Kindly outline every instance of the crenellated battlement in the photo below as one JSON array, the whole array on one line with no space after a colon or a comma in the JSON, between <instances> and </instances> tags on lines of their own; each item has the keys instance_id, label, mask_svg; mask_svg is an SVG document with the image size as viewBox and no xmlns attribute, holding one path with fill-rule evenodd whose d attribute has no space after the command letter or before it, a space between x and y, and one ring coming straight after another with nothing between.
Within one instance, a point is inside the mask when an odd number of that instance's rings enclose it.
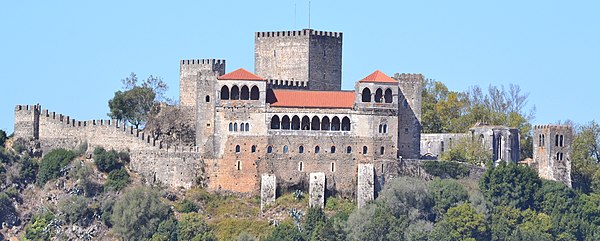
<instances>
[{"instance_id":1,"label":"crenellated battlement","mask_svg":"<svg viewBox=\"0 0 600 241\"><path fill-rule=\"evenodd\" d=\"M15 110L16 111L25 111L40 110L41 108L42 107L38 104L39 105L16 105Z\"/></svg>"},{"instance_id":2,"label":"crenellated battlement","mask_svg":"<svg viewBox=\"0 0 600 241\"><path fill-rule=\"evenodd\" d=\"M342 32L321 31L317 31L312 29L302 29L304 30L294 31L272 31L260 32L256 32L255 35L256 38L273 37L286 37L307 36L321 36L338 38L342 38Z\"/></svg>"},{"instance_id":3,"label":"crenellated battlement","mask_svg":"<svg viewBox=\"0 0 600 241\"><path fill-rule=\"evenodd\" d=\"M268 79L267 82L270 88L277 89L308 89L308 86L306 81L298 81L286 80L272 79Z\"/></svg>"},{"instance_id":4,"label":"crenellated battlement","mask_svg":"<svg viewBox=\"0 0 600 241\"><path fill-rule=\"evenodd\" d=\"M191 59L186 60L181 60L180 63L182 65L201 65L199 64L207 65L205 64L214 65L225 65L225 60L223 59Z\"/></svg>"},{"instance_id":5,"label":"crenellated battlement","mask_svg":"<svg viewBox=\"0 0 600 241\"><path fill-rule=\"evenodd\" d=\"M534 129L538 130L539 129L551 129L549 128L555 129L559 129L572 130L572 126L570 125L561 125L551 124L547 124L545 125L536 125L535 124Z\"/></svg>"}]
</instances>

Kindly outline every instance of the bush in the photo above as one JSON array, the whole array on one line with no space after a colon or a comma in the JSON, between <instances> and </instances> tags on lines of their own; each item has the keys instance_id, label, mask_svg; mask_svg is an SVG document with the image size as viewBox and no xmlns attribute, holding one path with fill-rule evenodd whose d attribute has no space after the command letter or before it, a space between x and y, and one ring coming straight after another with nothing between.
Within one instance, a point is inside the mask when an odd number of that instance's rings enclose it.
<instances>
[{"instance_id":1,"label":"bush","mask_svg":"<svg viewBox=\"0 0 600 241\"><path fill-rule=\"evenodd\" d=\"M217 240L213 233L212 233L210 229L203 219L201 215L196 213L188 213L182 215L177 225L178 226L179 238L181 240L196 240L200 241Z\"/></svg>"},{"instance_id":2,"label":"bush","mask_svg":"<svg viewBox=\"0 0 600 241\"><path fill-rule=\"evenodd\" d=\"M4 222L10 215L15 215L16 211L14 206L9 196L3 192L0 192L0 224Z\"/></svg>"},{"instance_id":3,"label":"bush","mask_svg":"<svg viewBox=\"0 0 600 241\"><path fill-rule=\"evenodd\" d=\"M7 136L5 131L0 129L0 147L3 147L5 143L6 139L7 141Z\"/></svg>"},{"instance_id":4,"label":"bush","mask_svg":"<svg viewBox=\"0 0 600 241\"><path fill-rule=\"evenodd\" d=\"M64 216L65 221L72 224L77 223L83 226L87 226L92 219L92 215L93 215L92 211L88 207L88 199L84 197L78 196L73 196L61 201L58 205L59 209Z\"/></svg>"},{"instance_id":5,"label":"bush","mask_svg":"<svg viewBox=\"0 0 600 241\"><path fill-rule=\"evenodd\" d=\"M24 240L49 240L50 236L50 231L47 227L54 218L54 214L48 212L40 216L34 217L31 224L26 227L24 236Z\"/></svg>"},{"instance_id":6,"label":"bush","mask_svg":"<svg viewBox=\"0 0 600 241\"><path fill-rule=\"evenodd\" d=\"M115 150L107 151L103 148L101 147L97 147L94 151L94 162L98 169L103 172L108 173L121 167L122 165L119 161L119 155Z\"/></svg>"},{"instance_id":7,"label":"bush","mask_svg":"<svg viewBox=\"0 0 600 241\"><path fill-rule=\"evenodd\" d=\"M129 184L130 180L130 176L127 171L123 168L119 168L121 169L114 170L109 173L108 178L105 184L105 187L110 190L114 190L117 191L121 190L127 186Z\"/></svg>"},{"instance_id":8,"label":"bush","mask_svg":"<svg viewBox=\"0 0 600 241\"><path fill-rule=\"evenodd\" d=\"M160 195L157 191L147 187L136 187L128 190L113 206L110 220L113 226L113 230L125 240L141 240L149 238L156 232L159 225L162 221L171 218L172 214L168 206L161 202Z\"/></svg>"},{"instance_id":9,"label":"bush","mask_svg":"<svg viewBox=\"0 0 600 241\"><path fill-rule=\"evenodd\" d=\"M70 177L78 183L76 187L84 193L86 197L91 197L95 195L101 191L101 187L90 178L93 173L92 169L85 163L81 163L80 165L75 165L69 173Z\"/></svg>"},{"instance_id":10,"label":"bush","mask_svg":"<svg viewBox=\"0 0 600 241\"><path fill-rule=\"evenodd\" d=\"M428 174L439 177L444 178L450 177L453 178L458 178L465 177L469 176L470 171L468 167L462 164L457 162L445 161L423 161L423 167Z\"/></svg>"},{"instance_id":11,"label":"bush","mask_svg":"<svg viewBox=\"0 0 600 241\"><path fill-rule=\"evenodd\" d=\"M430 192L434 198L435 202L434 210L438 216L445 214L447 210L451 207L456 205L462 202L466 202L469 198L468 194L465 188L459 183L455 180L449 179L436 179L429 183Z\"/></svg>"},{"instance_id":12,"label":"bush","mask_svg":"<svg viewBox=\"0 0 600 241\"><path fill-rule=\"evenodd\" d=\"M27 144L25 140L21 138L18 138L13 142L12 147L16 152L20 154L27 150Z\"/></svg>"},{"instance_id":13,"label":"bush","mask_svg":"<svg viewBox=\"0 0 600 241\"><path fill-rule=\"evenodd\" d=\"M497 166L488 168L480 179L480 188L486 199L490 203L494 206L498 206L502 205L517 208L523 210L530 208L534 208L535 200L535 194L541 186L541 182L536 171L528 167L510 163L509 165L502 162Z\"/></svg>"},{"instance_id":14,"label":"bush","mask_svg":"<svg viewBox=\"0 0 600 241\"><path fill-rule=\"evenodd\" d=\"M197 205L193 202L187 199L184 199L176 206L176 210L181 213L186 213L197 212L198 210L198 209Z\"/></svg>"},{"instance_id":15,"label":"bush","mask_svg":"<svg viewBox=\"0 0 600 241\"><path fill-rule=\"evenodd\" d=\"M19 172L20 180L26 184L34 183L35 182L39 166L36 162L31 159L26 157L27 158L23 158L21 162L21 166Z\"/></svg>"},{"instance_id":16,"label":"bush","mask_svg":"<svg viewBox=\"0 0 600 241\"><path fill-rule=\"evenodd\" d=\"M75 158L75 154L71 151L63 149L57 149L48 153L41 161L39 168L39 172L37 178L36 184L39 186L43 186L47 181L54 179L62 175L66 166Z\"/></svg>"}]
</instances>

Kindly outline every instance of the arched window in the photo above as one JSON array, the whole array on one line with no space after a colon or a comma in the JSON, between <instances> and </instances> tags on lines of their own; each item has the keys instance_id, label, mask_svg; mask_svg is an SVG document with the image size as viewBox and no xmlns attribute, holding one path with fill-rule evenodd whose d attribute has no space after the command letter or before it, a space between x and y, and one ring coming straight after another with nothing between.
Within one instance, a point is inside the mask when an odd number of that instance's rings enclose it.
<instances>
[{"instance_id":1,"label":"arched window","mask_svg":"<svg viewBox=\"0 0 600 241\"><path fill-rule=\"evenodd\" d=\"M363 146L363 153L361 154L366 155L368 154L368 147L367 146Z\"/></svg>"},{"instance_id":2,"label":"arched window","mask_svg":"<svg viewBox=\"0 0 600 241\"><path fill-rule=\"evenodd\" d=\"M362 102L371 102L371 92L369 88L365 88L364 90L363 88L362 95Z\"/></svg>"},{"instance_id":3,"label":"arched window","mask_svg":"<svg viewBox=\"0 0 600 241\"><path fill-rule=\"evenodd\" d=\"M381 88L379 88L376 90L375 97L375 102L380 103L384 100L382 100L383 96L383 92Z\"/></svg>"},{"instance_id":4,"label":"arched window","mask_svg":"<svg viewBox=\"0 0 600 241\"><path fill-rule=\"evenodd\" d=\"M228 100L229 98L229 88L226 86L222 86L220 96L221 96L221 100Z\"/></svg>"},{"instance_id":5,"label":"arched window","mask_svg":"<svg viewBox=\"0 0 600 241\"><path fill-rule=\"evenodd\" d=\"M289 150L287 145L284 145L283 148L283 153L288 153Z\"/></svg>"},{"instance_id":6,"label":"arched window","mask_svg":"<svg viewBox=\"0 0 600 241\"><path fill-rule=\"evenodd\" d=\"M244 124L246 125L246 131L248 132L250 128L249 127L249 123Z\"/></svg>"},{"instance_id":7,"label":"arched window","mask_svg":"<svg viewBox=\"0 0 600 241\"><path fill-rule=\"evenodd\" d=\"M234 131L237 132L238 130L238 124L236 123L234 123Z\"/></svg>"},{"instance_id":8,"label":"arched window","mask_svg":"<svg viewBox=\"0 0 600 241\"><path fill-rule=\"evenodd\" d=\"M557 153L556 156L556 160L560 160L560 153Z\"/></svg>"},{"instance_id":9,"label":"arched window","mask_svg":"<svg viewBox=\"0 0 600 241\"><path fill-rule=\"evenodd\" d=\"M392 90L388 88L389 89L386 89L384 97L385 101L385 103L392 103L393 101Z\"/></svg>"},{"instance_id":10,"label":"arched window","mask_svg":"<svg viewBox=\"0 0 600 241\"><path fill-rule=\"evenodd\" d=\"M288 130L290 129L290 123L291 125L289 117L286 115L284 116L283 117L281 121L281 129Z\"/></svg>"},{"instance_id":11,"label":"arched window","mask_svg":"<svg viewBox=\"0 0 600 241\"><path fill-rule=\"evenodd\" d=\"M210 97L211 96L207 95L205 97L205 102L210 102Z\"/></svg>"},{"instance_id":12,"label":"arched window","mask_svg":"<svg viewBox=\"0 0 600 241\"><path fill-rule=\"evenodd\" d=\"M311 130L320 130L320 121L318 116L314 116L312 119L311 124Z\"/></svg>"},{"instance_id":13,"label":"arched window","mask_svg":"<svg viewBox=\"0 0 600 241\"><path fill-rule=\"evenodd\" d=\"M300 130L300 119L297 115L293 116L291 125L291 129L294 130Z\"/></svg>"},{"instance_id":14,"label":"arched window","mask_svg":"<svg viewBox=\"0 0 600 241\"><path fill-rule=\"evenodd\" d=\"M556 135L555 138L555 146L559 146L559 135Z\"/></svg>"},{"instance_id":15,"label":"arched window","mask_svg":"<svg viewBox=\"0 0 600 241\"><path fill-rule=\"evenodd\" d=\"M383 127L383 133L387 133L387 124L384 124Z\"/></svg>"},{"instance_id":16,"label":"arched window","mask_svg":"<svg viewBox=\"0 0 600 241\"><path fill-rule=\"evenodd\" d=\"M240 96L242 101L243 100L249 100L250 96L249 89L245 84L243 87L242 85Z\"/></svg>"},{"instance_id":17,"label":"arched window","mask_svg":"<svg viewBox=\"0 0 600 241\"><path fill-rule=\"evenodd\" d=\"M380 155L384 155L385 151L385 147L383 146L381 146L380 149Z\"/></svg>"},{"instance_id":18,"label":"arched window","mask_svg":"<svg viewBox=\"0 0 600 241\"><path fill-rule=\"evenodd\" d=\"M277 115L273 115L275 116L272 116L271 123L271 129L280 129L280 120L278 116Z\"/></svg>"},{"instance_id":19,"label":"arched window","mask_svg":"<svg viewBox=\"0 0 600 241\"><path fill-rule=\"evenodd\" d=\"M302 128L300 129L305 130L309 130L310 128L310 120L308 116L304 116L302 119L301 126Z\"/></svg>"},{"instance_id":20,"label":"arched window","mask_svg":"<svg viewBox=\"0 0 600 241\"><path fill-rule=\"evenodd\" d=\"M559 143L561 147L563 146L563 142L564 138L563 140L563 135L560 135L560 139Z\"/></svg>"},{"instance_id":21,"label":"arched window","mask_svg":"<svg viewBox=\"0 0 600 241\"><path fill-rule=\"evenodd\" d=\"M344 117L342 120L342 126L341 124L342 130L343 131L350 131L350 119L348 117Z\"/></svg>"},{"instance_id":22,"label":"arched window","mask_svg":"<svg viewBox=\"0 0 600 241\"><path fill-rule=\"evenodd\" d=\"M546 145L545 144L545 136L546 135L542 134L542 146Z\"/></svg>"},{"instance_id":23,"label":"arched window","mask_svg":"<svg viewBox=\"0 0 600 241\"><path fill-rule=\"evenodd\" d=\"M352 153L352 147L351 146L347 146L346 149L346 153Z\"/></svg>"},{"instance_id":24,"label":"arched window","mask_svg":"<svg viewBox=\"0 0 600 241\"><path fill-rule=\"evenodd\" d=\"M267 153L272 153L273 149L272 146L268 146L267 149Z\"/></svg>"},{"instance_id":25,"label":"arched window","mask_svg":"<svg viewBox=\"0 0 600 241\"><path fill-rule=\"evenodd\" d=\"M339 131L340 129L340 121L338 117L336 116L334 117L333 117L331 125L331 130L335 131Z\"/></svg>"},{"instance_id":26,"label":"arched window","mask_svg":"<svg viewBox=\"0 0 600 241\"><path fill-rule=\"evenodd\" d=\"M240 95L239 87L237 86L233 86L231 89L231 94L230 99L233 100L239 100L239 93Z\"/></svg>"},{"instance_id":27,"label":"arched window","mask_svg":"<svg viewBox=\"0 0 600 241\"><path fill-rule=\"evenodd\" d=\"M298 153L303 153L304 152L304 148L301 144L298 148Z\"/></svg>"},{"instance_id":28,"label":"arched window","mask_svg":"<svg viewBox=\"0 0 600 241\"><path fill-rule=\"evenodd\" d=\"M330 154L331 152L332 154L336 152L336 147L335 146L331 146L330 150Z\"/></svg>"},{"instance_id":29,"label":"arched window","mask_svg":"<svg viewBox=\"0 0 600 241\"><path fill-rule=\"evenodd\" d=\"M314 153L317 154L320 152L320 147L319 146L315 146L315 150Z\"/></svg>"},{"instance_id":30,"label":"arched window","mask_svg":"<svg viewBox=\"0 0 600 241\"><path fill-rule=\"evenodd\" d=\"M229 125L229 130L230 132L233 131L233 123L230 122Z\"/></svg>"},{"instance_id":31,"label":"arched window","mask_svg":"<svg viewBox=\"0 0 600 241\"><path fill-rule=\"evenodd\" d=\"M258 100L260 96L259 89L257 86L253 86L251 89L250 94L250 99L253 100Z\"/></svg>"},{"instance_id":32,"label":"arched window","mask_svg":"<svg viewBox=\"0 0 600 241\"><path fill-rule=\"evenodd\" d=\"M328 117L326 116L322 118L321 125L321 130L330 130L330 121Z\"/></svg>"},{"instance_id":33,"label":"arched window","mask_svg":"<svg viewBox=\"0 0 600 241\"><path fill-rule=\"evenodd\" d=\"M241 148L240 145L236 145L235 150L236 153L240 153L241 152Z\"/></svg>"},{"instance_id":34,"label":"arched window","mask_svg":"<svg viewBox=\"0 0 600 241\"><path fill-rule=\"evenodd\" d=\"M252 153L255 153L256 151L256 145L252 145L251 150Z\"/></svg>"},{"instance_id":35,"label":"arched window","mask_svg":"<svg viewBox=\"0 0 600 241\"><path fill-rule=\"evenodd\" d=\"M240 125L240 131L243 132L245 131L245 125L246 124L242 123Z\"/></svg>"},{"instance_id":36,"label":"arched window","mask_svg":"<svg viewBox=\"0 0 600 241\"><path fill-rule=\"evenodd\" d=\"M381 123L378 128L378 133L382 133L383 127L383 126Z\"/></svg>"}]
</instances>

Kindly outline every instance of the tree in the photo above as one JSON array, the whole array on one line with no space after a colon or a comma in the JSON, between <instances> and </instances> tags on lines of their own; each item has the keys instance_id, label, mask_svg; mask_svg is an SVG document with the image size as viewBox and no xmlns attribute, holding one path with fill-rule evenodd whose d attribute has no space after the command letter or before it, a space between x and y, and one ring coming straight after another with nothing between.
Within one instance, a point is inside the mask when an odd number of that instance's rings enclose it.
<instances>
[{"instance_id":1,"label":"tree","mask_svg":"<svg viewBox=\"0 0 600 241\"><path fill-rule=\"evenodd\" d=\"M145 123L149 120L150 116L156 112L159 102L164 101L171 101L164 96L165 93L168 88L161 78L150 76L140 84L138 84L138 79L134 72L130 76L122 80L124 86L124 90L115 92L113 99L109 100L110 113L108 115L112 118L124 121L138 128L145 125Z\"/></svg>"},{"instance_id":2,"label":"tree","mask_svg":"<svg viewBox=\"0 0 600 241\"><path fill-rule=\"evenodd\" d=\"M466 189L459 183L455 180L449 179L440 179L438 178L429 183L429 190L432 195L435 202L434 210L436 214L440 217L451 207L456 205L462 202L466 202L469 198Z\"/></svg>"},{"instance_id":3,"label":"tree","mask_svg":"<svg viewBox=\"0 0 600 241\"><path fill-rule=\"evenodd\" d=\"M404 235L404 230L408 225L407 217L397 218L393 215L391 210L386 206L380 203L376 202L367 205L357 210L350 215L347 225L347 231L349 240L402 240Z\"/></svg>"},{"instance_id":4,"label":"tree","mask_svg":"<svg viewBox=\"0 0 600 241\"><path fill-rule=\"evenodd\" d=\"M124 188L129 184L130 180L130 176L125 168L119 168L121 169L114 170L109 173L105 186L107 189L112 190L118 191Z\"/></svg>"},{"instance_id":5,"label":"tree","mask_svg":"<svg viewBox=\"0 0 600 241\"><path fill-rule=\"evenodd\" d=\"M270 236L269 236L264 240L269 241L302 241L306 240L303 234L297 229L295 225L289 222L285 222L278 225L277 226L273 231Z\"/></svg>"},{"instance_id":6,"label":"tree","mask_svg":"<svg viewBox=\"0 0 600 241\"><path fill-rule=\"evenodd\" d=\"M119 161L119 156L118 154L115 150L107 151L102 147L97 147L94 151L94 162L98 169L103 172L108 173L121 167L122 165Z\"/></svg>"},{"instance_id":7,"label":"tree","mask_svg":"<svg viewBox=\"0 0 600 241\"><path fill-rule=\"evenodd\" d=\"M75 158L75 154L72 151L63 149L57 149L50 152L43 157L39 166L39 171L36 183L38 186L42 186L48 181L56 178L63 174L64 168Z\"/></svg>"},{"instance_id":8,"label":"tree","mask_svg":"<svg viewBox=\"0 0 600 241\"><path fill-rule=\"evenodd\" d=\"M5 131L0 129L0 147L4 147L5 142L7 138L7 136Z\"/></svg>"},{"instance_id":9,"label":"tree","mask_svg":"<svg viewBox=\"0 0 600 241\"><path fill-rule=\"evenodd\" d=\"M141 240L147 238L151 238L156 231L160 223L164 220L171 218L172 214L169 207L161 202L160 195L157 191L147 187L133 187L125 192L123 196L118 200L114 204L110 218L114 231L125 239L130 240Z\"/></svg>"},{"instance_id":10,"label":"tree","mask_svg":"<svg viewBox=\"0 0 600 241\"><path fill-rule=\"evenodd\" d=\"M415 178L405 177L399 177L394 179L386 185L380 196L381 201L386 205L395 217L407 217L411 221L415 221L421 219L431 220L433 218L432 211L434 204L433 198L427 189L427 185L421 180Z\"/></svg>"},{"instance_id":11,"label":"tree","mask_svg":"<svg viewBox=\"0 0 600 241\"><path fill-rule=\"evenodd\" d=\"M216 240L216 238L206 223L203 219L202 215L197 213L184 213L181 217L177 225L178 227L179 239L182 240L203 241Z\"/></svg>"},{"instance_id":12,"label":"tree","mask_svg":"<svg viewBox=\"0 0 600 241\"><path fill-rule=\"evenodd\" d=\"M317 235L321 230L326 225L327 219L321 208L317 207L312 207L314 208L309 208L305 218L304 230L306 234L306 237L311 237L315 236L316 237Z\"/></svg>"},{"instance_id":13,"label":"tree","mask_svg":"<svg viewBox=\"0 0 600 241\"><path fill-rule=\"evenodd\" d=\"M487 239L487 226L484 215L476 213L474 208L467 203L465 203L449 209L442 221L441 221L435 225L432 235L434 240L445 240L452 241L467 240L471 241Z\"/></svg>"},{"instance_id":14,"label":"tree","mask_svg":"<svg viewBox=\"0 0 600 241\"><path fill-rule=\"evenodd\" d=\"M541 181L538 176L536 171L528 167L511 163L507 164L502 162L497 167L488 167L484 173L480 180L480 188L486 199L489 202L494 206L498 206L503 205L517 208L523 210L534 207L535 201L535 194L541 185Z\"/></svg>"},{"instance_id":15,"label":"tree","mask_svg":"<svg viewBox=\"0 0 600 241\"><path fill-rule=\"evenodd\" d=\"M572 187L585 193L589 193L593 191L600 191L600 164L600 126L594 121L576 127L573 139L572 166Z\"/></svg>"}]
</instances>

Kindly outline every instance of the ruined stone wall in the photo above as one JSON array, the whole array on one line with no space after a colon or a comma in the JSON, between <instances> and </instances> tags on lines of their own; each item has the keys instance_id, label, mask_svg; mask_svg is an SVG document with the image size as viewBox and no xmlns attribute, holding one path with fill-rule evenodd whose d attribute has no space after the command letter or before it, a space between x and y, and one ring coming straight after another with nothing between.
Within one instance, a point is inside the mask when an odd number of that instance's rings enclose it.
<instances>
[{"instance_id":1,"label":"ruined stone wall","mask_svg":"<svg viewBox=\"0 0 600 241\"><path fill-rule=\"evenodd\" d=\"M141 174L145 177L171 185L189 187L195 184L196 178L201 174L198 170L204 165L195 149L170 147L164 145L159 141L139 130L114 120L97 120L79 121L68 116L44 110L40 107L39 124L36 128L40 131L38 137L29 136L29 138L38 139L43 153L59 148L74 149L83 144L88 144L88 152L99 146L109 149L114 149L120 151L129 151L131 155L131 164L132 170ZM29 110L18 105L15 112L17 116L27 114L20 112ZM29 132L22 132L16 128L15 135L26 138Z\"/></svg>"},{"instance_id":2,"label":"ruined stone wall","mask_svg":"<svg viewBox=\"0 0 600 241\"><path fill-rule=\"evenodd\" d=\"M301 31L257 32L255 35L255 73L263 78L276 80L274 87L281 86L278 81L286 82L292 85L306 86L312 90L341 90L341 82L342 44L342 33L336 32L331 32L317 31L309 29L305 29Z\"/></svg>"},{"instance_id":3,"label":"ruined stone wall","mask_svg":"<svg viewBox=\"0 0 600 241\"><path fill-rule=\"evenodd\" d=\"M506 127L507 126L497 126L481 124L470 129L470 131L472 138L482 144L482 146L492 153L492 157L496 165L500 161L517 163L516 162L520 161L520 141L518 129Z\"/></svg>"},{"instance_id":4,"label":"ruined stone wall","mask_svg":"<svg viewBox=\"0 0 600 241\"><path fill-rule=\"evenodd\" d=\"M393 78L399 81L398 85L400 89L400 93L398 99L398 119L399 123L398 136L399 155L405 158L411 158L415 159L420 157L421 114L422 96L422 87L424 79L423 75L419 74L395 74Z\"/></svg>"},{"instance_id":5,"label":"ruined stone wall","mask_svg":"<svg viewBox=\"0 0 600 241\"><path fill-rule=\"evenodd\" d=\"M420 149L421 153L421 157L425 159L437 159L444 152L452 148L455 143L465 138L469 138L472 136L466 133L465 133L433 133L429 134L421 134Z\"/></svg>"},{"instance_id":6,"label":"ruined stone wall","mask_svg":"<svg viewBox=\"0 0 600 241\"><path fill-rule=\"evenodd\" d=\"M571 185L571 162L573 135L573 131L571 126L561 125L536 125L534 128L534 138L533 143L534 147L533 158L534 166L537 166L539 176L545 179L559 181L570 187Z\"/></svg>"}]
</instances>

